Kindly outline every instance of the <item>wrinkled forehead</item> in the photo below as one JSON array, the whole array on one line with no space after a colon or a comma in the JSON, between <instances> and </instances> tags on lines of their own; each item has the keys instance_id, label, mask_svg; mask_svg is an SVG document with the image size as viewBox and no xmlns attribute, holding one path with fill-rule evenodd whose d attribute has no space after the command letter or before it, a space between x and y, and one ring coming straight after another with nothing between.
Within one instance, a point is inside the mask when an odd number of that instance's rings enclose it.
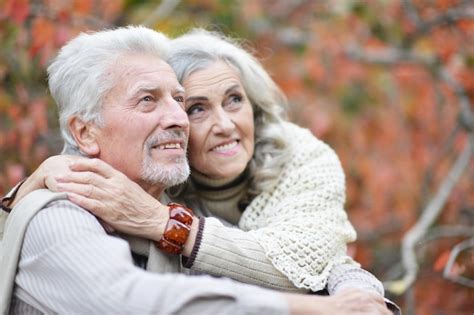
<instances>
[{"instance_id":1,"label":"wrinkled forehead","mask_svg":"<svg viewBox=\"0 0 474 315\"><path fill-rule=\"evenodd\" d=\"M134 54L125 54L119 57L112 63L107 72L105 80L111 82L111 89L118 86L122 89L131 90L135 90L139 88L150 89L163 89L179 92L184 92L184 90L178 81L175 73L168 63L158 56L147 54L132 53Z\"/></svg>"},{"instance_id":2,"label":"wrinkled forehead","mask_svg":"<svg viewBox=\"0 0 474 315\"><path fill-rule=\"evenodd\" d=\"M161 75L165 79L173 79L177 81L176 74L169 64L157 55L134 53L126 53L118 56L109 68L109 73L118 76L135 76L149 73L150 74L156 73Z\"/></svg>"},{"instance_id":3,"label":"wrinkled forehead","mask_svg":"<svg viewBox=\"0 0 474 315\"><path fill-rule=\"evenodd\" d=\"M214 86L226 86L230 84L235 85L242 86L242 82L241 78L240 73L234 66L222 60L218 60L211 63L206 64L206 66L200 67L191 72L186 76L182 82L183 86L185 86L187 92L190 93L192 89L197 88L201 88Z\"/></svg>"}]
</instances>

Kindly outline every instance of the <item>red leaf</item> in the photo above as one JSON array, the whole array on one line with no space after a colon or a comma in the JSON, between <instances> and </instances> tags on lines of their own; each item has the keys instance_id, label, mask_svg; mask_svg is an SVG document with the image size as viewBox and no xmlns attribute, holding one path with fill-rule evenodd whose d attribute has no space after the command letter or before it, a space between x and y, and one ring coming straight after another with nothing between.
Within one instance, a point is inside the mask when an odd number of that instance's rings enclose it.
<instances>
[{"instance_id":1,"label":"red leaf","mask_svg":"<svg viewBox=\"0 0 474 315\"><path fill-rule=\"evenodd\" d=\"M3 11L5 15L11 17L13 21L20 25L21 24L23 23L28 16L30 9L28 0L7 0L4 6Z\"/></svg>"},{"instance_id":2,"label":"red leaf","mask_svg":"<svg viewBox=\"0 0 474 315\"><path fill-rule=\"evenodd\" d=\"M438 272L442 270L445 266L446 265L449 258L450 257L451 249L447 249L449 250L444 251L436 260L433 266L433 270Z\"/></svg>"}]
</instances>

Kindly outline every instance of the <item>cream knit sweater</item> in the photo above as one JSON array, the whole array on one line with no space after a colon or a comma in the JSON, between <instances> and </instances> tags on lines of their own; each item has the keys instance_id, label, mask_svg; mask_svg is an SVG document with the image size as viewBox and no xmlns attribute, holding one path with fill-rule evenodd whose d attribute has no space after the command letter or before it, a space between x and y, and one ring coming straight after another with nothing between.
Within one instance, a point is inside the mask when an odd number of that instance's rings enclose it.
<instances>
[{"instance_id":1,"label":"cream knit sweater","mask_svg":"<svg viewBox=\"0 0 474 315\"><path fill-rule=\"evenodd\" d=\"M317 139L307 130L290 123L284 123L285 133L290 140L291 159L281 172L278 183L272 192L260 193L242 213L238 208L238 202L246 191L246 180L235 180L234 185L209 179L199 174L193 173L194 188L185 192L186 202L200 214L220 218L207 218L198 251L191 268L196 271L234 278L241 281L278 289L288 290L303 289L317 291L325 288L327 284L331 294L337 287L359 279L361 274L362 281L356 286L370 288L382 294L383 289L378 281L346 255L346 244L356 239L356 233L348 219L343 206L345 199L345 181L344 174L336 154L325 144ZM226 226L221 221L227 222L231 225L238 225L239 229ZM348 278L344 275L349 268L352 273ZM345 265L342 269L333 267ZM225 184L226 189L218 189Z\"/></svg>"}]
</instances>

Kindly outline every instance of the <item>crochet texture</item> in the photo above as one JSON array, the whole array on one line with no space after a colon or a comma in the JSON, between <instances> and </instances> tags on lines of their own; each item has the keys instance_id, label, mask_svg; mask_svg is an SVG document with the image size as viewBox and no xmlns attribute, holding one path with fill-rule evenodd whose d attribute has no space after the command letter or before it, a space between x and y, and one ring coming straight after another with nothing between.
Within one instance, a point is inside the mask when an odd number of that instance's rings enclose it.
<instances>
[{"instance_id":1,"label":"crochet texture","mask_svg":"<svg viewBox=\"0 0 474 315\"><path fill-rule=\"evenodd\" d=\"M357 235L349 221L343 206L345 201L345 177L338 157L330 147L316 138L307 130L286 122L285 133L289 140L292 156L280 175L274 191L262 193L254 199L243 214L238 227L251 233L265 250L267 256L276 268L288 277L297 287L318 291L325 287L331 268L338 263L355 263L346 254L346 243L354 241Z\"/></svg>"}]
</instances>

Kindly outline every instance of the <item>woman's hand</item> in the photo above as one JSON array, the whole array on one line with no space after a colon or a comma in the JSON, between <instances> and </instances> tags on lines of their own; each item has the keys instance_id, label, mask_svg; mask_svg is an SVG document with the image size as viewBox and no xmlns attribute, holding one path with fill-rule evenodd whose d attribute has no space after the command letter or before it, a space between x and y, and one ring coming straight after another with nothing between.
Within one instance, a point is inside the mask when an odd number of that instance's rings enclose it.
<instances>
[{"instance_id":1,"label":"woman's hand","mask_svg":"<svg viewBox=\"0 0 474 315\"><path fill-rule=\"evenodd\" d=\"M341 312L341 314L370 314L391 315L392 313L386 306L383 296L374 292L358 289L342 289L341 291L329 298L332 300L330 304L335 312L330 314L339 314L337 311Z\"/></svg>"},{"instance_id":2,"label":"woman's hand","mask_svg":"<svg viewBox=\"0 0 474 315\"><path fill-rule=\"evenodd\" d=\"M350 315L390 315L392 314L385 305L383 297L375 293L356 289L346 289L335 295L327 297L325 296L307 295L284 293L284 295L289 304L290 314L294 315L305 314L327 314Z\"/></svg>"},{"instance_id":3,"label":"woman's hand","mask_svg":"<svg viewBox=\"0 0 474 315\"><path fill-rule=\"evenodd\" d=\"M70 171L69 166L72 162L86 158L77 156L65 155L57 155L48 158L40 165L30 177L29 176L20 187L14 199L9 206L13 207L25 196L35 190L47 188L53 191L58 191L57 187L57 183L54 177L58 174Z\"/></svg>"},{"instance_id":4,"label":"woman's hand","mask_svg":"<svg viewBox=\"0 0 474 315\"><path fill-rule=\"evenodd\" d=\"M161 238L164 231L169 217L168 208L146 192L137 184L105 162L98 159L81 159L70 163L68 171L54 177L55 188L59 191L66 192L71 201L91 212L113 228L124 233L157 241Z\"/></svg>"}]
</instances>

